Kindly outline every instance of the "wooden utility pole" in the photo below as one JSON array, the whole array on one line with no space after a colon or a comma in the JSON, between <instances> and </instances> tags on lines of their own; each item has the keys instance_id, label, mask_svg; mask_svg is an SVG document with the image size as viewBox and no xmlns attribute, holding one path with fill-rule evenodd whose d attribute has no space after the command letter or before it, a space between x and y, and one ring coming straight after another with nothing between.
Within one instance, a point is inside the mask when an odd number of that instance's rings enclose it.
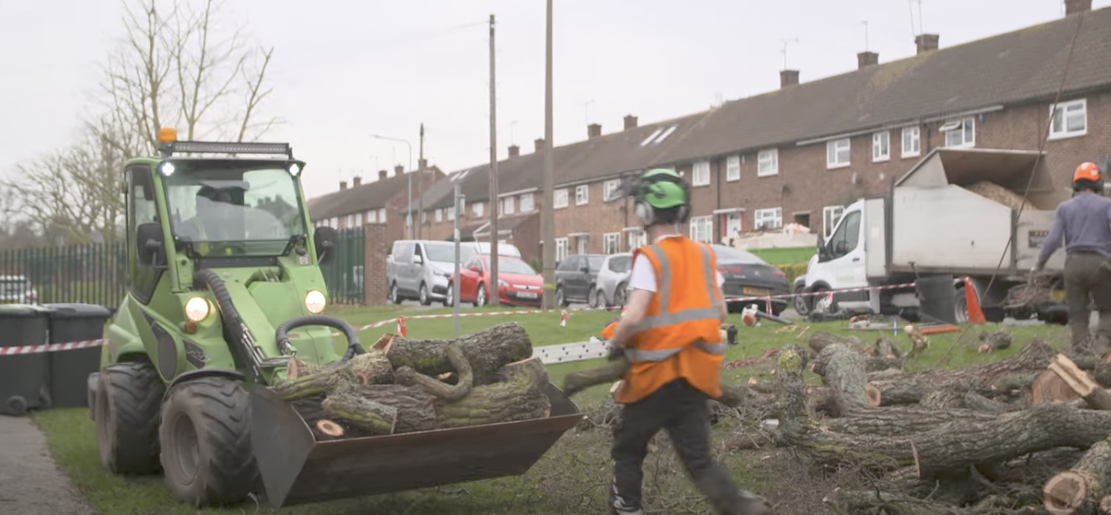
<instances>
[{"instance_id":1,"label":"wooden utility pole","mask_svg":"<svg viewBox=\"0 0 1111 515\"><path fill-rule=\"evenodd\" d=\"M544 197L542 201L542 223L543 243L542 248L543 256L542 260L544 288L542 306L546 309L554 308L554 263L556 252L555 246L554 229L553 191L554 185L553 96L552 67L552 22L553 0L547 0L546 43L545 123L544 173L543 184Z\"/></svg>"},{"instance_id":2,"label":"wooden utility pole","mask_svg":"<svg viewBox=\"0 0 1111 515\"><path fill-rule=\"evenodd\" d=\"M423 177L426 164L424 160L423 148L424 136L424 127L422 122L420 128L419 148L418 171L418 215L417 219L418 229L418 240L423 239L423 226L424 222L423 199Z\"/></svg>"},{"instance_id":3,"label":"wooden utility pole","mask_svg":"<svg viewBox=\"0 0 1111 515\"><path fill-rule=\"evenodd\" d=\"M490 305L498 305L500 297L499 269L498 264L499 259L498 246L499 233L498 226L498 179L496 129L496 93L495 54L495 16L491 13L489 21L489 59L490 119L490 136L489 199L490 217L489 229L491 250L490 269L491 274L490 291L488 295Z\"/></svg>"}]
</instances>

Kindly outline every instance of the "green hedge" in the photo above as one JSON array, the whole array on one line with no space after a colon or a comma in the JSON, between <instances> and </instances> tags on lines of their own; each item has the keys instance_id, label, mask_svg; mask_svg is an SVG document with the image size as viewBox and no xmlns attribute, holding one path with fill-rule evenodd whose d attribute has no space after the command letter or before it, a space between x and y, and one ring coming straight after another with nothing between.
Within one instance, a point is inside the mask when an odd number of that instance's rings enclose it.
<instances>
[{"instance_id":1,"label":"green hedge","mask_svg":"<svg viewBox=\"0 0 1111 515\"><path fill-rule=\"evenodd\" d=\"M795 263L790 263L775 265L787 275L788 283L789 287L791 287L795 279L800 276L805 275L807 268L809 262L799 262Z\"/></svg>"}]
</instances>

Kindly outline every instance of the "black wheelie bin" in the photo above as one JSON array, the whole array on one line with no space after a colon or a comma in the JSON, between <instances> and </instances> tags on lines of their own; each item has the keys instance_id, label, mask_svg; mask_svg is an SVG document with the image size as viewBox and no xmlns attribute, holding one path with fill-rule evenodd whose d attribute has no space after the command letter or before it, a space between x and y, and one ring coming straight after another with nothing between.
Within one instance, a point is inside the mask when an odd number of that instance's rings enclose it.
<instances>
[{"instance_id":1,"label":"black wheelie bin","mask_svg":"<svg viewBox=\"0 0 1111 515\"><path fill-rule=\"evenodd\" d=\"M48 352L0 355L0 414L12 416L21 416L31 409L42 409L51 407L51 397L49 392L50 366ZM47 344L48 328L48 309L41 306L18 304L0 304L0 347L6 348Z\"/></svg>"},{"instance_id":2,"label":"black wheelie bin","mask_svg":"<svg viewBox=\"0 0 1111 515\"><path fill-rule=\"evenodd\" d=\"M88 347L63 350L49 353L50 365L50 389L54 407L62 408L73 407L84 407L88 406L87 385L87 377L98 371L101 358L101 346L86 346ZM77 303L57 303L44 305L50 309L49 332L49 343L65 343L102 339L105 324L111 315L111 311L101 305Z\"/></svg>"}]
</instances>

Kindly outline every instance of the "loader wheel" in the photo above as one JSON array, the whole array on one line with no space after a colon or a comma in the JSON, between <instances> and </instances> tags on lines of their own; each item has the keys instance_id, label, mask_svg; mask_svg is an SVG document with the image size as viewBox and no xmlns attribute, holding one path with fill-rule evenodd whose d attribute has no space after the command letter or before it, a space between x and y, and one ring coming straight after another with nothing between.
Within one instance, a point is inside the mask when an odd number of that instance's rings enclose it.
<instances>
[{"instance_id":1,"label":"loader wheel","mask_svg":"<svg viewBox=\"0 0 1111 515\"><path fill-rule=\"evenodd\" d=\"M259 470L250 443L250 407L248 394L236 379L216 376L198 378L173 387L163 407L160 434L162 444L161 462L167 486L180 501L196 506L235 504L245 501L256 485Z\"/></svg>"},{"instance_id":2,"label":"loader wheel","mask_svg":"<svg viewBox=\"0 0 1111 515\"><path fill-rule=\"evenodd\" d=\"M152 364L145 362L127 362L111 365L99 373L95 404L95 424L101 465L113 473L131 475L156 474L159 470L159 444L158 435L160 406L165 389L162 379Z\"/></svg>"}]
</instances>

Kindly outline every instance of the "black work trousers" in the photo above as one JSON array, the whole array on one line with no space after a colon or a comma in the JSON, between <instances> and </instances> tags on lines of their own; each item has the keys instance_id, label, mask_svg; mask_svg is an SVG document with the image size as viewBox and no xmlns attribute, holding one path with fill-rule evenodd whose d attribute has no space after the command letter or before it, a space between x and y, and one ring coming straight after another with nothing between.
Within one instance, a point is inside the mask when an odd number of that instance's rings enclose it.
<instances>
[{"instance_id":1,"label":"black work trousers","mask_svg":"<svg viewBox=\"0 0 1111 515\"><path fill-rule=\"evenodd\" d=\"M650 440L662 429L666 430L691 480L710 500L718 514L743 513L742 508L753 502L753 498L739 490L726 470L712 460L710 449L710 418L709 397L691 386L682 378L665 385L641 401L623 406L620 422L615 428L611 455L614 462L614 480L609 496L612 513L638 513L641 508L642 467Z\"/></svg>"},{"instance_id":2,"label":"black work trousers","mask_svg":"<svg viewBox=\"0 0 1111 515\"><path fill-rule=\"evenodd\" d=\"M1072 351L1101 355L1111 350L1111 273L1101 267L1105 259L1102 255L1092 252L1078 252L1074 251L1067 254L1064 269L1064 276L1069 322L1072 335ZM1093 338L1090 329L1090 317L1093 303L1099 314L1099 322Z\"/></svg>"}]
</instances>

